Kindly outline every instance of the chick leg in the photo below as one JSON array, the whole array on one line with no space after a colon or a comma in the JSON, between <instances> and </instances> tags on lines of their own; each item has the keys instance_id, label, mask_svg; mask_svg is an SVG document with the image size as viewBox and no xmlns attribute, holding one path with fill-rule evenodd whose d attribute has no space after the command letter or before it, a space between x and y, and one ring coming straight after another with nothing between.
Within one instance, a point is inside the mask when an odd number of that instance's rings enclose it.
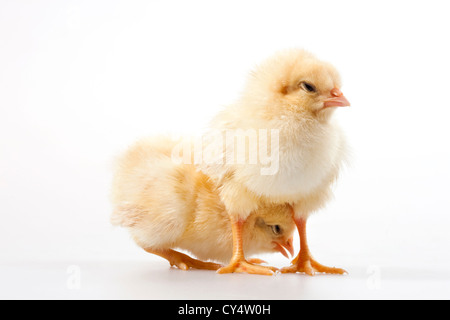
<instances>
[{"instance_id":1,"label":"chick leg","mask_svg":"<svg viewBox=\"0 0 450 320\"><path fill-rule=\"evenodd\" d=\"M223 265L208 262L204 262L199 260L194 259L186 255L171 249L164 250L148 249L143 249L148 252L159 256L168 260L171 266L175 266L183 270L188 270L191 268L195 269L218 270Z\"/></svg>"},{"instance_id":2,"label":"chick leg","mask_svg":"<svg viewBox=\"0 0 450 320\"><path fill-rule=\"evenodd\" d=\"M299 218L301 219L295 219L296 226L297 226L300 238L300 251L296 258L292 262L291 266L280 269L282 273L297 273L295 272L305 273L311 276L316 273L337 274L342 274L347 273L345 270L338 268L324 266L322 265L312 258L307 242L306 229L306 219Z\"/></svg>"},{"instance_id":3,"label":"chick leg","mask_svg":"<svg viewBox=\"0 0 450 320\"><path fill-rule=\"evenodd\" d=\"M267 264L267 261L261 260L263 259L255 258L254 258L247 259L248 262L252 264L259 264L257 265L263 264Z\"/></svg>"},{"instance_id":4,"label":"chick leg","mask_svg":"<svg viewBox=\"0 0 450 320\"><path fill-rule=\"evenodd\" d=\"M224 267L220 268L217 272L221 274L228 273L232 273L236 272L241 273L257 274L266 275L273 275L277 269L273 267L267 267L253 264L245 260L243 249L242 229L243 227L244 221L236 219L231 217L232 228L233 242L233 255L229 265ZM256 262L260 262L263 260L256 260Z\"/></svg>"}]
</instances>

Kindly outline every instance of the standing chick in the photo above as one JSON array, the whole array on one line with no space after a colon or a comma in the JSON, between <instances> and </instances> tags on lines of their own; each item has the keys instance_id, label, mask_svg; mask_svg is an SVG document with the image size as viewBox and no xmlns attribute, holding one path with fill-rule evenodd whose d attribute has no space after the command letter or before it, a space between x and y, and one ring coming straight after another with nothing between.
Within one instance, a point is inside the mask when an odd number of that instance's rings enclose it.
<instances>
[{"instance_id":1,"label":"standing chick","mask_svg":"<svg viewBox=\"0 0 450 320\"><path fill-rule=\"evenodd\" d=\"M282 272L304 272L312 276L316 272L334 273L343 274L345 270L323 266L312 258L307 244L306 231L306 222L311 213L324 206L332 195L331 186L336 179L345 160L346 146L344 137L340 129L333 120L333 114L337 108L351 105L340 91L341 82L338 72L329 64L321 61L311 54L303 50L288 50L274 56L259 66L252 74L239 100L226 108L216 116L212 123L212 132L226 132L222 136L228 136L233 130L243 132L249 140L261 142L261 129L269 130L278 139L268 148L278 156L276 169L269 173L263 173L264 166L262 162L244 164L231 161L210 161L201 169L215 181L220 191L220 197L230 215L234 237L234 247L233 258L229 265L219 270L220 273L238 272L244 265L247 270L253 268L252 264L246 261L242 248L246 241L241 236L244 223L251 213L267 203L291 205L293 216L299 232L301 243L301 250L291 266L283 269ZM204 150L228 160L230 153L234 155L234 140L223 142L217 134L211 135ZM261 145L252 146L246 149L243 158L248 160L252 153L257 152ZM261 274L271 274L271 269L265 269ZM255 272L262 270L259 265Z\"/></svg>"},{"instance_id":2,"label":"standing chick","mask_svg":"<svg viewBox=\"0 0 450 320\"><path fill-rule=\"evenodd\" d=\"M178 142L161 137L141 141L127 151L119 160L113 183L112 197L114 208L111 220L113 224L127 227L136 243L148 252L158 255L168 260L171 264L185 270L191 268L217 270L221 265L214 263L197 260L174 250L177 248L189 251L201 260L212 260L223 263L228 263L232 257L233 245L229 216L220 200L218 189L207 176L189 164L177 164L171 159L172 150ZM280 252L288 258L286 251L293 254L292 237L295 225L287 205L276 205L259 209L250 214L242 231L246 243L244 247L245 252L250 255L267 252ZM256 270L260 270L261 266L255 266ZM252 274L254 269L248 271ZM261 261L255 258L255 262Z\"/></svg>"}]
</instances>

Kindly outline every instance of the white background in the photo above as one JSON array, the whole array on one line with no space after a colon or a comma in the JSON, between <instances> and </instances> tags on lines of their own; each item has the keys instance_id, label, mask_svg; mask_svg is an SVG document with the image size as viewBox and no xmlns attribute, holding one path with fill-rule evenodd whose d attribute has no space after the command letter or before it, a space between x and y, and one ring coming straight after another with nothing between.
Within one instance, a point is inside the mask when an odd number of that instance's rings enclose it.
<instances>
[{"instance_id":1,"label":"white background","mask_svg":"<svg viewBox=\"0 0 450 320\"><path fill-rule=\"evenodd\" d=\"M286 299L323 298L450 298L450 209L449 90L450 58L448 4L443 1L262 1L2 1L0 8L0 298L209 298ZM220 275L204 271L185 272L169 268L167 261L148 255L135 246L125 231L109 225L110 204L108 198L113 158L136 139L156 133L199 132L215 112L236 98L251 67L278 50L292 47L305 48L334 64L341 72L344 82L343 91L352 104L351 108L338 110L338 116L353 149L352 166L346 169L336 188L336 198L327 208L311 218L308 231L312 253L322 263L346 268L350 274L344 277L325 276L279 275L270 278L245 275ZM267 256L268 261L280 267L289 263L283 257Z\"/></svg>"}]
</instances>

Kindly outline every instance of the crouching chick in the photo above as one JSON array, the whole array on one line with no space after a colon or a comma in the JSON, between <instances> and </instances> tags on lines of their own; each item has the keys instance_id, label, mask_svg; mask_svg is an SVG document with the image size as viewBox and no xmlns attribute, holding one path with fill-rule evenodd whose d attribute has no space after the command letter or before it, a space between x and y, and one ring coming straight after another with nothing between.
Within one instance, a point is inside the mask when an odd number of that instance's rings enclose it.
<instances>
[{"instance_id":1,"label":"crouching chick","mask_svg":"<svg viewBox=\"0 0 450 320\"><path fill-rule=\"evenodd\" d=\"M160 256L168 260L171 265L186 270L190 268L216 270L223 266L218 263L229 263L233 253L233 234L229 215L220 198L220 193L216 184L192 164L182 164L172 161L172 150L178 142L165 137L159 137L141 141L129 149L118 161L112 188L113 213L111 218L112 224L128 228L135 242L146 251ZM279 252L288 257L288 252L293 255L292 237L295 227L290 206L283 204L263 207L251 213L243 226L242 239L246 255L251 256L263 253ZM194 255L195 259L175 250L178 249L187 251ZM250 259L250 263L258 263L262 260Z\"/></svg>"}]
</instances>

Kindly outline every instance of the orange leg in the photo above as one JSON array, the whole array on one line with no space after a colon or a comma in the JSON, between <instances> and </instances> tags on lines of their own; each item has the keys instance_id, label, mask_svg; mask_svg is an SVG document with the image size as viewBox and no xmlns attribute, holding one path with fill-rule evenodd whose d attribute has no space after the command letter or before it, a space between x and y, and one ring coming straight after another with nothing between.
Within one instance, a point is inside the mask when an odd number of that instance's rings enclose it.
<instances>
[{"instance_id":1,"label":"orange leg","mask_svg":"<svg viewBox=\"0 0 450 320\"><path fill-rule=\"evenodd\" d=\"M246 260L248 261L248 262L252 264L267 264L267 261L261 260L263 259L255 258L251 258Z\"/></svg>"},{"instance_id":2,"label":"orange leg","mask_svg":"<svg viewBox=\"0 0 450 320\"><path fill-rule=\"evenodd\" d=\"M342 274L347 273L345 270L338 268L324 266L322 265L312 258L307 242L306 229L306 219L294 219L297 226L300 238L300 251L296 258L292 262L291 266L280 269L282 273L297 273L295 272L305 273L312 276L316 273L337 274Z\"/></svg>"},{"instance_id":3,"label":"orange leg","mask_svg":"<svg viewBox=\"0 0 450 320\"><path fill-rule=\"evenodd\" d=\"M208 262L204 262L199 260L194 259L186 255L171 249L162 250L144 249L149 253L155 254L159 256L168 260L171 266L175 266L183 270L188 270L191 268L195 269L218 270L223 265Z\"/></svg>"},{"instance_id":4,"label":"orange leg","mask_svg":"<svg viewBox=\"0 0 450 320\"><path fill-rule=\"evenodd\" d=\"M233 255L229 265L221 268L217 272L221 274L237 272L240 273L245 273L265 275L273 275L277 269L273 267L267 267L254 264L245 260L243 249L242 230L244 221L240 220L235 220L232 216L231 218L233 239ZM262 260L250 260L253 262L262 262Z\"/></svg>"}]
</instances>

